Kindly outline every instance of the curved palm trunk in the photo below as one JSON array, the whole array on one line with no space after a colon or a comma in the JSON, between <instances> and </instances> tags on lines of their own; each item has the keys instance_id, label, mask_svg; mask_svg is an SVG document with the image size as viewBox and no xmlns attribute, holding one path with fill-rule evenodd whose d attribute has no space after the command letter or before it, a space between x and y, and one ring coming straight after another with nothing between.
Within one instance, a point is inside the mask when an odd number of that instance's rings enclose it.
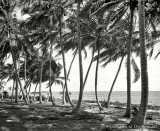
<instances>
[{"instance_id":1,"label":"curved palm trunk","mask_svg":"<svg viewBox=\"0 0 160 131\"><path fill-rule=\"evenodd\" d=\"M68 98L69 101L72 107L73 109L74 107L74 106L69 96L68 88L67 83L67 74L66 67L65 58L63 46L62 41L62 29L61 20L61 16L59 16L59 29L60 39L60 43L62 55L63 63L64 69L65 83L66 91Z\"/></svg>"},{"instance_id":2,"label":"curved palm trunk","mask_svg":"<svg viewBox=\"0 0 160 131\"><path fill-rule=\"evenodd\" d=\"M28 104L28 101L23 90L23 88L21 82L19 78L19 75L18 77L18 82L20 86L20 88L22 91L22 95L26 104Z\"/></svg>"},{"instance_id":3,"label":"curved palm trunk","mask_svg":"<svg viewBox=\"0 0 160 131\"><path fill-rule=\"evenodd\" d=\"M113 88L118 76L121 68L124 57L124 55L121 59L117 72L113 82L110 90L108 96L107 103L106 107L109 108L110 106L110 100L111 94L113 90Z\"/></svg>"},{"instance_id":4,"label":"curved palm trunk","mask_svg":"<svg viewBox=\"0 0 160 131\"><path fill-rule=\"evenodd\" d=\"M26 60L26 56L24 59L24 81L26 86L27 82L26 73L26 67L27 65ZM28 99L27 92L27 87L25 90L26 94L26 98ZM24 85L24 87L25 87L25 86Z\"/></svg>"},{"instance_id":5,"label":"curved palm trunk","mask_svg":"<svg viewBox=\"0 0 160 131\"><path fill-rule=\"evenodd\" d=\"M13 79L13 85L12 92L11 101L13 101L13 97L15 86L15 81Z\"/></svg>"},{"instance_id":6,"label":"curved palm trunk","mask_svg":"<svg viewBox=\"0 0 160 131\"><path fill-rule=\"evenodd\" d=\"M78 39L77 37L78 41L78 46L79 60L79 65L80 79L80 86L79 97L78 102L74 111L74 112L78 112L80 109L83 96L83 69L82 62L81 47L81 39L80 24L80 20L79 16L80 12L80 1L78 0L77 7L77 29Z\"/></svg>"},{"instance_id":7,"label":"curved palm trunk","mask_svg":"<svg viewBox=\"0 0 160 131\"><path fill-rule=\"evenodd\" d=\"M49 91L51 99L52 105L55 106L56 104L54 100L53 99L52 90L52 86L51 82L52 76L51 64L52 56L52 48L53 44L52 46L52 41L50 41L51 46L50 47L50 53L49 66Z\"/></svg>"},{"instance_id":8,"label":"curved palm trunk","mask_svg":"<svg viewBox=\"0 0 160 131\"><path fill-rule=\"evenodd\" d=\"M130 126L134 126L135 125L140 126L144 125L145 120L147 111L148 103L148 77L147 60L146 50L145 39L145 17L144 4L144 0L140 0L138 1L139 21L139 29L140 35L139 33L140 37L140 49L141 55L140 59L141 67L141 87L142 85L141 90L142 90L141 93L141 101L138 114L131 120L129 124Z\"/></svg>"},{"instance_id":9,"label":"curved palm trunk","mask_svg":"<svg viewBox=\"0 0 160 131\"><path fill-rule=\"evenodd\" d=\"M130 9L131 12L130 21L129 34L127 44L127 106L126 111L124 117L126 117L130 118L131 114L131 58L130 60L131 56L131 45L132 41L133 27L133 20L134 10L132 6L132 4L130 5L131 6ZM132 0L131 2L132 3Z\"/></svg>"},{"instance_id":10,"label":"curved palm trunk","mask_svg":"<svg viewBox=\"0 0 160 131\"><path fill-rule=\"evenodd\" d=\"M27 97L29 98L29 96L31 88L31 82L29 85L29 89L27 93Z\"/></svg>"},{"instance_id":11,"label":"curved palm trunk","mask_svg":"<svg viewBox=\"0 0 160 131\"><path fill-rule=\"evenodd\" d=\"M18 79L16 75L16 81L15 92L15 103L19 103L19 99L18 86L18 80L17 79Z\"/></svg>"},{"instance_id":12,"label":"curved palm trunk","mask_svg":"<svg viewBox=\"0 0 160 131\"><path fill-rule=\"evenodd\" d=\"M83 85L83 91L85 86L90 70L93 63L94 54L94 50L92 53L92 57L87 71Z\"/></svg>"},{"instance_id":13,"label":"curved palm trunk","mask_svg":"<svg viewBox=\"0 0 160 131\"><path fill-rule=\"evenodd\" d=\"M43 70L43 55L42 57L41 63L40 76L39 89L39 100L40 104L42 104L42 100L41 87L42 82Z\"/></svg>"},{"instance_id":14,"label":"curved palm trunk","mask_svg":"<svg viewBox=\"0 0 160 131\"><path fill-rule=\"evenodd\" d=\"M100 104L98 100L97 87L98 75L99 63L100 53L100 49L98 49L98 54L96 67L95 78L95 91L96 101L100 110L104 110L103 109Z\"/></svg>"},{"instance_id":15,"label":"curved palm trunk","mask_svg":"<svg viewBox=\"0 0 160 131\"><path fill-rule=\"evenodd\" d=\"M33 99L34 102L35 100L35 96L38 85L38 83L36 83L34 94Z\"/></svg>"},{"instance_id":16,"label":"curved palm trunk","mask_svg":"<svg viewBox=\"0 0 160 131\"><path fill-rule=\"evenodd\" d=\"M67 80L69 77L70 73L73 63L75 59L76 55L78 49L76 49L76 52L75 50L74 55L69 68L67 75ZM63 99L62 104L65 104L66 102L66 87L64 85L63 92Z\"/></svg>"}]
</instances>

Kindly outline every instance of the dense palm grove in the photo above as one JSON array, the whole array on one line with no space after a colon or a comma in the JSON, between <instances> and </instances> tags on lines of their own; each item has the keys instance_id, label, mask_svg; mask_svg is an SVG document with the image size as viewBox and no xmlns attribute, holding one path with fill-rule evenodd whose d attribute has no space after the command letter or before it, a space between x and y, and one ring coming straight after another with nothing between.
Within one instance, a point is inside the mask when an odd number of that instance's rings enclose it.
<instances>
[{"instance_id":1,"label":"dense palm grove","mask_svg":"<svg viewBox=\"0 0 160 131\"><path fill-rule=\"evenodd\" d=\"M39 100L42 104L41 83L48 81L48 85L52 103L54 107L56 105L52 96L52 84L57 83L63 85L63 104L66 104L65 95L67 95L69 102L73 108L73 113L76 113L80 111L85 85L93 62L96 62L95 79L95 93L96 101L100 110L104 110L99 102L97 93L98 81L98 70L101 62L104 67L111 62L121 59L119 67L108 96L107 107L109 107L111 94L120 70L122 62L126 57L127 61L126 63L127 75L127 107L124 117L131 117L131 66L133 67L133 71L135 76L134 81L135 82L141 77L141 100L138 114L130 120L129 125L138 125L140 126L144 124L147 110L148 100L148 87L147 57L152 57L154 50L154 46L158 43L159 31L158 27L160 19L160 0L27 0L0 0L0 70L1 88L3 88L3 83L7 78L7 82L11 80L13 81L12 92L15 92L15 102L19 103L19 94L22 94L24 100L27 105L30 101L29 93L32 83L36 84L36 89L39 85ZM76 55L78 55L79 61L79 78L80 83L79 88L79 98L77 104L75 105L70 98L67 83L72 65ZM83 62L82 53L87 54L87 49L89 48L92 55L86 75L83 74ZM69 51L73 51L73 58L68 71L66 68L66 63L65 54ZM53 53L56 49L57 55L62 57L63 65L59 64L53 57ZM23 15L30 15L27 19L18 18L15 10L20 10ZM133 54L140 58L141 69L138 68L134 59ZM11 58L13 62L6 64L7 59ZM63 70L64 78L59 76ZM25 83L23 87L22 81Z\"/></svg>"}]
</instances>

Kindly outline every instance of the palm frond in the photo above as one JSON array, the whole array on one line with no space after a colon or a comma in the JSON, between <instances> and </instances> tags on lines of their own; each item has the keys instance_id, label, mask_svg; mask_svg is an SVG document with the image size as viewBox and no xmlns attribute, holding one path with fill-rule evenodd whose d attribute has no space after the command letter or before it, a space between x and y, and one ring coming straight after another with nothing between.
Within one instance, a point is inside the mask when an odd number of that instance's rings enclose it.
<instances>
[{"instance_id":1,"label":"palm frond","mask_svg":"<svg viewBox=\"0 0 160 131\"><path fill-rule=\"evenodd\" d=\"M139 80L140 76L140 71L132 55L131 64L133 69L134 77L133 83L135 83Z\"/></svg>"}]
</instances>

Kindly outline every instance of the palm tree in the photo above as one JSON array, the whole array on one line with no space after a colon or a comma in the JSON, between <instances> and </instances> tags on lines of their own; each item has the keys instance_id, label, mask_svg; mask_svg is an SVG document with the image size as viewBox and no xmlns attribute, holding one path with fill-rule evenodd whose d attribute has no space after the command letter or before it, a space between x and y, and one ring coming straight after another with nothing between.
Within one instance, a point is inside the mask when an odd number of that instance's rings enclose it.
<instances>
[{"instance_id":1,"label":"palm tree","mask_svg":"<svg viewBox=\"0 0 160 131\"><path fill-rule=\"evenodd\" d=\"M113 82L110 90L108 96L106 108L107 106L107 108L110 107L110 102L111 94L113 90L114 85L116 81L121 68L124 57L124 55L121 59L117 72Z\"/></svg>"},{"instance_id":2,"label":"palm tree","mask_svg":"<svg viewBox=\"0 0 160 131\"><path fill-rule=\"evenodd\" d=\"M69 96L68 88L67 83L67 76L66 65L65 61L64 48L62 42L62 16L61 15L63 14L58 14L59 25L59 29L60 41L61 50L63 62L64 74L65 78L65 82L66 94L67 92L68 99L72 107L74 108L74 106ZM63 10L60 10L60 12L63 12Z\"/></svg>"},{"instance_id":3,"label":"palm tree","mask_svg":"<svg viewBox=\"0 0 160 131\"><path fill-rule=\"evenodd\" d=\"M98 74L99 64L100 52L101 46L100 45L101 43L99 42L101 42L99 38L99 36L96 44L98 44L96 46L98 51L97 60L96 68L95 75L95 94L97 103L100 110L104 110L103 109L100 104L98 100L97 88ZM100 35L99 33L98 35Z\"/></svg>"},{"instance_id":4,"label":"palm tree","mask_svg":"<svg viewBox=\"0 0 160 131\"><path fill-rule=\"evenodd\" d=\"M132 41L133 25L133 20L134 12L135 8L133 4L133 1L131 0L130 3L130 11L131 13L130 18L129 33L127 45L127 105L126 112L124 116L125 117L129 117L130 119L131 113L131 59L130 61L131 57L131 45Z\"/></svg>"},{"instance_id":5,"label":"palm tree","mask_svg":"<svg viewBox=\"0 0 160 131\"><path fill-rule=\"evenodd\" d=\"M130 121L129 125L132 126L136 125L138 126L142 126L144 123L146 117L148 102L148 77L147 62L146 51L145 47L146 49L145 40L145 19L144 0L139 0L138 3L138 7L139 11L138 9L139 19L139 26L140 42L140 49L141 55L140 59L141 65L141 79L142 85L141 89L142 87L141 96L141 101L138 114Z\"/></svg>"},{"instance_id":6,"label":"palm tree","mask_svg":"<svg viewBox=\"0 0 160 131\"><path fill-rule=\"evenodd\" d=\"M78 0L77 3L77 34L78 46L79 60L79 66L80 80L80 86L79 97L78 102L74 111L77 112L78 112L81 106L81 104L83 96L83 69L82 62L81 47L81 41L80 36L81 38L80 25L80 16L79 18L80 10L80 4L81 4L80 0Z\"/></svg>"}]
</instances>

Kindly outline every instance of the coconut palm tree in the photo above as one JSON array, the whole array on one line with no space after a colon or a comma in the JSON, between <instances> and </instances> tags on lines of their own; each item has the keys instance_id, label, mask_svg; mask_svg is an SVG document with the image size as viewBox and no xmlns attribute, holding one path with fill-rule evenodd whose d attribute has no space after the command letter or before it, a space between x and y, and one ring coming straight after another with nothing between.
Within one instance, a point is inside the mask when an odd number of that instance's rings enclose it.
<instances>
[{"instance_id":1,"label":"coconut palm tree","mask_svg":"<svg viewBox=\"0 0 160 131\"><path fill-rule=\"evenodd\" d=\"M141 58L140 56L141 60L141 80L142 84L141 99L141 103L140 105L138 114L130 121L129 125L132 126L136 125L138 126L142 126L144 123L147 111L148 101L148 77L147 62L145 42L145 12L144 8L145 4L144 5L144 0L140 0L138 1L139 17L139 28L140 40L140 44Z\"/></svg>"},{"instance_id":2,"label":"coconut palm tree","mask_svg":"<svg viewBox=\"0 0 160 131\"><path fill-rule=\"evenodd\" d=\"M11 53L13 60L14 65L17 76L16 77L17 84L16 85L17 93L17 97L16 101L18 102L18 82L22 92L23 96L25 96L25 95L21 86L21 81L17 79L19 79L19 75L16 65L17 67L17 60L20 58L18 57L21 51L22 46L18 43L19 35L18 22L19 22L17 18L16 17L16 13L15 15L13 9L17 6L17 2L15 1L10 1L6 0L8 1L1 1L2 3L1 2L2 7L0 13L2 15L1 19L1 23L3 23L3 28L1 36L1 38L4 38L2 42L1 43L5 48L7 44L9 48L8 49L10 50L5 50L7 49L6 47L3 51L2 59L7 55L5 54ZM26 98L24 98L26 103L28 103L27 102Z\"/></svg>"},{"instance_id":3,"label":"coconut palm tree","mask_svg":"<svg viewBox=\"0 0 160 131\"><path fill-rule=\"evenodd\" d=\"M80 80L80 88L78 102L74 111L74 112L78 112L81 106L81 104L83 96L83 70L82 61L81 46L81 41L80 36L81 38L80 25L80 16L79 18L80 10L80 6L82 1L79 0L75 2L77 2L77 35L78 47L79 65Z\"/></svg>"}]
</instances>

